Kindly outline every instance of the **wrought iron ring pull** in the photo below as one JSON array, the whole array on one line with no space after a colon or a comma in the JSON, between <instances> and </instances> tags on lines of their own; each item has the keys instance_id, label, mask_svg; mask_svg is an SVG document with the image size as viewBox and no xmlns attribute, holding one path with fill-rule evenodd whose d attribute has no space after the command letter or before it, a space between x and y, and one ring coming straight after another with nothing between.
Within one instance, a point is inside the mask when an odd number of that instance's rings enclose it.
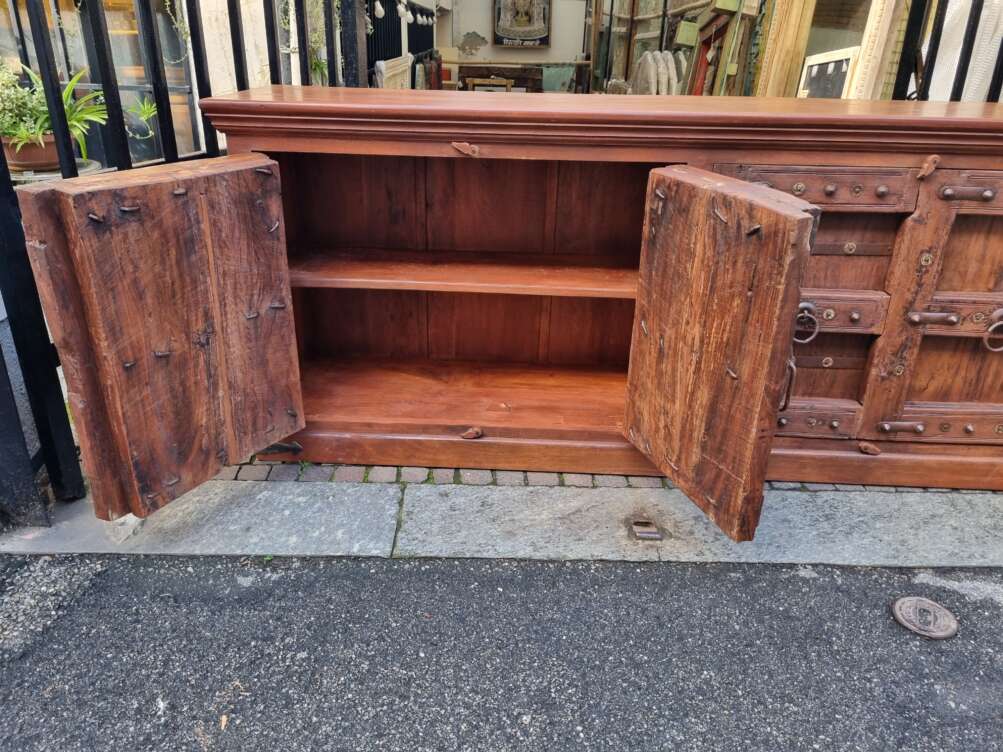
<instances>
[{"instance_id":1,"label":"wrought iron ring pull","mask_svg":"<svg viewBox=\"0 0 1003 752\"><path fill-rule=\"evenodd\" d=\"M994 352L1003 352L1003 344L998 347L994 347L990 344L991 340L994 336L999 336L1003 337L1003 307L993 312L989 318L992 322L986 330L983 336L983 343L987 350Z\"/></svg>"},{"instance_id":2,"label":"wrought iron ring pull","mask_svg":"<svg viewBox=\"0 0 1003 752\"><path fill-rule=\"evenodd\" d=\"M819 320L815 314L816 310L815 304L810 302L801 302L798 307L795 332L793 339L795 343L804 344L811 342L818 336L820 328ZM798 331L805 330L811 331L806 338L798 338Z\"/></svg>"}]
</instances>

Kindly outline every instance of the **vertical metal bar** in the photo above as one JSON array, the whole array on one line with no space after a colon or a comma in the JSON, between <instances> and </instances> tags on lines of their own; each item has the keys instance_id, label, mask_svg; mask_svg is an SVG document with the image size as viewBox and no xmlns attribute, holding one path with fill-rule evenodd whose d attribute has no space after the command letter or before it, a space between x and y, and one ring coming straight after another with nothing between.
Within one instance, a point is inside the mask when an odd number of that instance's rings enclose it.
<instances>
[{"instance_id":1,"label":"vertical metal bar","mask_svg":"<svg viewBox=\"0 0 1003 752\"><path fill-rule=\"evenodd\" d=\"M311 84L310 67L310 57L308 27L308 23L305 0L294 0L294 4L296 19L296 31L301 85L307 85Z\"/></svg>"},{"instance_id":2,"label":"vertical metal bar","mask_svg":"<svg viewBox=\"0 0 1003 752\"><path fill-rule=\"evenodd\" d=\"M993 74L990 83L987 96L987 102L999 102L1001 94L1001 88L1003 88L1003 39L1001 39L999 49L997 55Z\"/></svg>"},{"instance_id":3,"label":"vertical metal bar","mask_svg":"<svg viewBox=\"0 0 1003 752\"><path fill-rule=\"evenodd\" d=\"M366 61L366 40L365 7L362 0L342 0L340 8L342 39L342 55L344 62L344 80L346 86L366 88L368 84ZM395 8L387 11L385 20L393 15L393 21L397 23L398 36L400 25Z\"/></svg>"},{"instance_id":4,"label":"vertical metal bar","mask_svg":"<svg viewBox=\"0 0 1003 752\"><path fill-rule=\"evenodd\" d=\"M169 91L166 79L162 52L153 11L151 0L135 0L141 47L153 93L153 97L157 110L157 122L163 156L166 162L175 162L178 158L177 142L173 122Z\"/></svg>"},{"instance_id":5,"label":"vertical metal bar","mask_svg":"<svg viewBox=\"0 0 1003 752\"><path fill-rule=\"evenodd\" d=\"M227 0L228 16L237 91L249 89L247 70L241 9L239 0Z\"/></svg>"},{"instance_id":6,"label":"vertical metal bar","mask_svg":"<svg viewBox=\"0 0 1003 752\"><path fill-rule=\"evenodd\" d=\"M35 481L35 472L26 444L4 357L0 354L0 524L6 519L22 525L46 526L50 524L45 499Z\"/></svg>"},{"instance_id":7,"label":"vertical metal bar","mask_svg":"<svg viewBox=\"0 0 1003 752\"><path fill-rule=\"evenodd\" d=\"M9 0L9 10L16 33L19 59L23 65L30 66L30 59L28 55L26 39L18 7L18 0Z\"/></svg>"},{"instance_id":8,"label":"vertical metal bar","mask_svg":"<svg viewBox=\"0 0 1003 752\"><path fill-rule=\"evenodd\" d=\"M912 0L904 34L903 45L896 75L892 98L898 100L907 99L909 92L909 86L914 74L919 84L919 73L916 69L917 53L921 48L923 32L930 0Z\"/></svg>"},{"instance_id":9,"label":"vertical metal bar","mask_svg":"<svg viewBox=\"0 0 1003 752\"><path fill-rule=\"evenodd\" d=\"M274 0L263 0L267 52L271 85L278 85L282 84L282 71L279 47L278 26L277 28Z\"/></svg>"},{"instance_id":10,"label":"vertical metal bar","mask_svg":"<svg viewBox=\"0 0 1003 752\"><path fill-rule=\"evenodd\" d=\"M328 82L328 86L336 86L337 80L336 69L338 65L337 52L335 45L335 24L333 16L333 0L323 0L323 10L324 32L326 52L326 58Z\"/></svg>"},{"instance_id":11,"label":"vertical metal bar","mask_svg":"<svg viewBox=\"0 0 1003 752\"><path fill-rule=\"evenodd\" d=\"M936 66L946 13L949 0L938 0L937 7L930 36L926 59L924 63L922 80L920 83L917 98L922 101L928 100L930 87L932 82L932 76Z\"/></svg>"},{"instance_id":12,"label":"vertical metal bar","mask_svg":"<svg viewBox=\"0 0 1003 752\"><path fill-rule=\"evenodd\" d=\"M958 101L962 99L973 50L980 23L984 0L973 0L968 17L964 36L951 93L950 101Z\"/></svg>"},{"instance_id":13,"label":"vertical metal bar","mask_svg":"<svg viewBox=\"0 0 1003 752\"><path fill-rule=\"evenodd\" d=\"M30 25L48 110L63 177L77 177L77 169L71 136L68 126L62 98L62 89L58 77L47 21L41 0L27 0L27 8Z\"/></svg>"},{"instance_id":14,"label":"vertical metal bar","mask_svg":"<svg viewBox=\"0 0 1003 752\"><path fill-rule=\"evenodd\" d=\"M186 0L186 6L194 72L198 98L208 97L212 94L207 61L204 32L202 27L200 5L199 0ZM203 131L204 148L207 156L214 157L220 155L217 134L214 128L199 108Z\"/></svg>"},{"instance_id":15,"label":"vertical metal bar","mask_svg":"<svg viewBox=\"0 0 1003 752\"><path fill-rule=\"evenodd\" d=\"M101 0L84 0L80 7L81 19L89 58L92 64L90 75L92 81L102 85L102 94L107 110L107 123L104 130L104 138L106 155L110 164L121 170L129 169L132 165L122 105L110 45L109 36Z\"/></svg>"},{"instance_id":16,"label":"vertical metal bar","mask_svg":"<svg viewBox=\"0 0 1003 752\"><path fill-rule=\"evenodd\" d=\"M73 76L71 65L64 27L61 13L59 9L57 0L50 0L50 11L59 36L63 60L65 67L67 79Z\"/></svg>"},{"instance_id":17,"label":"vertical metal bar","mask_svg":"<svg viewBox=\"0 0 1003 752\"><path fill-rule=\"evenodd\" d=\"M17 201L5 157L0 149L0 293L3 297L13 340L19 358L30 405L53 492L60 499L83 498L85 489L52 349L27 254Z\"/></svg>"},{"instance_id":18,"label":"vertical metal bar","mask_svg":"<svg viewBox=\"0 0 1003 752\"><path fill-rule=\"evenodd\" d=\"M665 40L665 35L667 20L668 0L663 0L663 3L661 11L661 18L659 40L659 50L664 50L667 46Z\"/></svg>"}]
</instances>

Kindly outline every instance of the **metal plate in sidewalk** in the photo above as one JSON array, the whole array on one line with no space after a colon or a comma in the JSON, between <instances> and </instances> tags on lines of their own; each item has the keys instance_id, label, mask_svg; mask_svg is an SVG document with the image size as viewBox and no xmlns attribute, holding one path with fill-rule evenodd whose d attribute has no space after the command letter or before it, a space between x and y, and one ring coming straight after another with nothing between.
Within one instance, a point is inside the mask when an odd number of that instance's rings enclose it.
<instances>
[{"instance_id":1,"label":"metal plate in sidewalk","mask_svg":"<svg viewBox=\"0 0 1003 752\"><path fill-rule=\"evenodd\" d=\"M948 639L957 633L959 626L957 619L950 611L934 601L919 596L910 596L898 599L892 605L893 616L899 624L916 633L931 639Z\"/></svg>"}]
</instances>

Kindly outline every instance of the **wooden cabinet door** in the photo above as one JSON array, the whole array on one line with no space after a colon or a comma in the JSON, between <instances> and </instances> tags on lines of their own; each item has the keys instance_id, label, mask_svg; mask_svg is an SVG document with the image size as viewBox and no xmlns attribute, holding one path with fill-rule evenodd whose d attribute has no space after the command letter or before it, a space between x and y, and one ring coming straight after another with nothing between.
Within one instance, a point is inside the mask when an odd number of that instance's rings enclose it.
<instances>
[{"instance_id":1,"label":"wooden cabinet door","mask_svg":"<svg viewBox=\"0 0 1003 752\"><path fill-rule=\"evenodd\" d=\"M130 512L143 517L215 475L225 464L238 462L304 426L277 164L262 155L246 154L40 184L18 191L28 248L44 309L64 367L70 404L97 515L109 520Z\"/></svg>"},{"instance_id":2,"label":"wooden cabinet door","mask_svg":"<svg viewBox=\"0 0 1003 752\"><path fill-rule=\"evenodd\" d=\"M735 540L751 540L759 518L767 461L780 405L790 378L791 344L798 312L800 279L809 254L818 212L811 204L771 188L685 166L672 166L650 172L638 291L629 367L625 428L628 439L700 507L722 530Z\"/></svg>"}]
</instances>

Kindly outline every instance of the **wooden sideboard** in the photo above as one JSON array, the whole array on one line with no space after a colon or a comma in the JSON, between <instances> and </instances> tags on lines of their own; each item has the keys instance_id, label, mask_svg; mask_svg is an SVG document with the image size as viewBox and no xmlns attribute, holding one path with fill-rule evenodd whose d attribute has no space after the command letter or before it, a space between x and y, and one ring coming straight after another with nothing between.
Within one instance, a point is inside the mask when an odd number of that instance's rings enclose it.
<instances>
[{"instance_id":1,"label":"wooden sideboard","mask_svg":"<svg viewBox=\"0 0 1003 752\"><path fill-rule=\"evenodd\" d=\"M597 96L272 87L202 100L203 111L227 140L228 157L50 184L22 193L29 248L70 383L89 477L105 483L98 514L148 513L247 453L270 448L276 457L306 461L669 475L734 538L752 537L764 479L1003 489L1003 351L1003 240L1003 106L977 104L733 98Z\"/></svg>"}]
</instances>

